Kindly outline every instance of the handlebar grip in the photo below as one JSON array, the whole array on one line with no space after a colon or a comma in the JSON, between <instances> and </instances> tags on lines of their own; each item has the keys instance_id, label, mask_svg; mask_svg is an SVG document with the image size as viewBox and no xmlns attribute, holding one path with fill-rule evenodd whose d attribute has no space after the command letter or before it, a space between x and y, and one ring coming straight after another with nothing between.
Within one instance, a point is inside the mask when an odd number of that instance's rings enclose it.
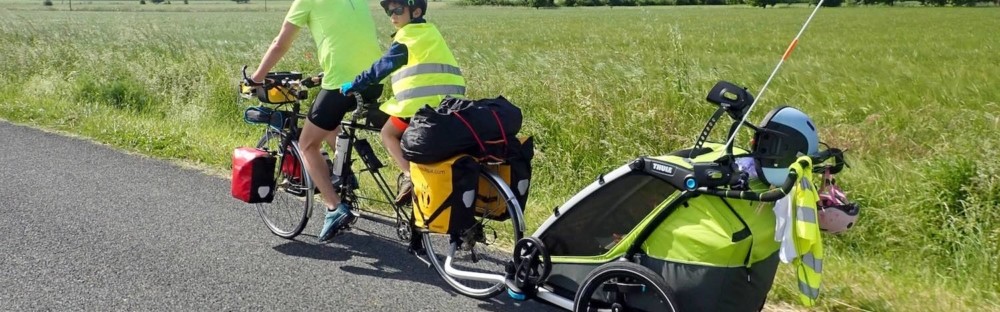
<instances>
[{"instance_id":1,"label":"handlebar grip","mask_svg":"<svg viewBox=\"0 0 1000 312\"><path fill-rule=\"evenodd\" d=\"M836 148L830 148L818 153L816 155L811 157L814 165L813 171L818 173L829 170L831 174L836 174L843 170L845 166L849 166L846 161L843 150ZM821 166L817 165L825 162L831 158L835 159L833 165L825 165Z\"/></svg>"},{"instance_id":2,"label":"handlebar grip","mask_svg":"<svg viewBox=\"0 0 1000 312\"><path fill-rule=\"evenodd\" d=\"M243 65L241 70L242 74L243 77L242 82L245 86L250 87L262 86L265 83L257 83L252 80L247 73L248 66L247 65Z\"/></svg>"},{"instance_id":3,"label":"handlebar grip","mask_svg":"<svg viewBox=\"0 0 1000 312\"><path fill-rule=\"evenodd\" d=\"M307 88L312 88L318 86L321 82L321 77L307 77L303 79L302 78L301 85Z\"/></svg>"},{"instance_id":4,"label":"handlebar grip","mask_svg":"<svg viewBox=\"0 0 1000 312\"><path fill-rule=\"evenodd\" d=\"M791 190L795 184L798 179L798 174L794 171L790 170L789 174L784 184L780 188L771 190L763 193L759 194L759 201L770 202L774 202L779 200L787 195Z\"/></svg>"},{"instance_id":5,"label":"handlebar grip","mask_svg":"<svg viewBox=\"0 0 1000 312\"><path fill-rule=\"evenodd\" d=\"M359 111L363 109L364 107L364 100L362 96L359 92L350 92L350 95L353 95L356 101L357 107L356 105L356 110Z\"/></svg>"},{"instance_id":6,"label":"handlebar grip","mask_svg":"<svg viewBox=\"0 0 1000 312\"><path fill-rule=\"evenodd\" d=\"M835 155L833 151L831 149L827 149L827 150L822 151L810 156L812 160L813 164L818 164L824 162Z\"/></svg>"},{"instance_id":7,"label":"handlebar grip","mask_svg":"<svg viewBox=\"0 0 1000 312\"><path fill-rule=\"evenodd\" d=\"M241 82L245 85L249 87L253 87L264 86L266 83L266 81L262 83L258 83L249 78L243 78L245 79Z\"/></svg>"}]
</instances>

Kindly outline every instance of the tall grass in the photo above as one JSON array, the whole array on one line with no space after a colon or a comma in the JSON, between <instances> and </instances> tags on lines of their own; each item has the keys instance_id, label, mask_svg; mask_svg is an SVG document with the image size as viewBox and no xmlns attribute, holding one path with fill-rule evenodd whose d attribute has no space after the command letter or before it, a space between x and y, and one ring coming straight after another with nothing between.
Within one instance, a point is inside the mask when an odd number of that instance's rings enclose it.
<instances>
[{"instance_id":1,"label":"tall grass","mask_svg":"<svg viewBox=\"0 0 1000 312\"><path fill-rule=\"evenodd\" d=\"M848 150L851 168L839 178L851 196L865 206L858 226L846 235L825 237L829 255L820 310L848 311L961 310L999 310L1000 272L1000 186L998 97L1000 36L995 35L1000 13L994 9L930 8L823 8L751 117L755 121L780 103L798 106L814 117L824 141ZM523 133L536 136L535 183L528 209L529 228L534 229L552 209L601 174L640 155L657 155L690 145L713 108L703 98L715 81L725 79L758 91L809 12L806 8L755 9L734 7L533 9L454 7L433 1L428 18L442 30L468 78L471 98L503 95L522 107L526 117ZM75 133L133 151L225 170L232 147L253 144L260 129L242 123L234 91L240 65L255 65L277 31L288 2L269 2L270 12L246 12L224 9L240 5L221 3L201 6L203 12L150 12L165 6L127 7L136 13L35 11L22 3L0 14L0 118ZM278 69L317 72L310 37L303 34ZM783 267L770 300L773 308L797 307L791 269ZM373 13L383 35L391 32L383 14Z\"/></svg>"}]
</instances>

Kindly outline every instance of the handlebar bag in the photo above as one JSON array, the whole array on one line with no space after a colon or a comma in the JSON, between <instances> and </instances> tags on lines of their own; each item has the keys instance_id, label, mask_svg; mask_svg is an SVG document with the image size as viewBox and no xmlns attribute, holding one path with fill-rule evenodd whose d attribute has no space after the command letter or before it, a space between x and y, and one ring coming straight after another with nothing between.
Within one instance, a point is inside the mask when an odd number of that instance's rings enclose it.
<instances>
[{"instance_id":1,"label":"handlebar bag","mask_svg":"<svg viewBox=\"0 0 1000 312\"><path fill-rule=\"evenodd\" d=\"M274 85L269 85L265 88L257 88L257 93L256 95L259 101L271 104L281 104L292 103L298 99L298 95L293 92L289 89L279 84L284 80L301 80L303 77L302 73L294 72L272 72L267 74L265 79L269 81L273 81Z\"/></svg>"},{"instance_id":2,"label":"handlebar bag","mask_svg":"<svg viewBox=\"0 0 1000 312\"><path fill-rule=\"evenodd\" d=\"M274 169L276 162L276 158L268 152L260 149L249 147L241 147L234 150L232 158L232 178L231 189L233 197L247 203L268 203L273 200L275 188Z\"/></svg>"}]
</instances>

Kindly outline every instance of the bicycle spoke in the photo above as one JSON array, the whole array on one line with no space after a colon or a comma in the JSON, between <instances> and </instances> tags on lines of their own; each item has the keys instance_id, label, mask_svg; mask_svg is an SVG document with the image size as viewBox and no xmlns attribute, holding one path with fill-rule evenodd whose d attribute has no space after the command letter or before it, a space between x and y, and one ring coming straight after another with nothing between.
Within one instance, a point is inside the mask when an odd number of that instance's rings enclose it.
<instances>
[{"instance_id":1,"label":"bicycle spoke","mask_svg":"<svg viewBox=\"0 0 1000 312\"><path fill-rule=\"evenodd\" d=\"M293 146L279 155L274 174L277 180L274 200L270 203L257 204L257 211L267 226L274 234L284 238L292 238L299 234L304 228L307 221L314 201L311 197L313 192L309 184L296 183L295 179L302 179L286 175L286 171L294 171L287 168L283 169L282 167L289 164L295 166L301 171L304 167ZM265 148L272 152L281 150L282 135L269 130L257 145L261 148Z\"/></svg>"}]
</instances>

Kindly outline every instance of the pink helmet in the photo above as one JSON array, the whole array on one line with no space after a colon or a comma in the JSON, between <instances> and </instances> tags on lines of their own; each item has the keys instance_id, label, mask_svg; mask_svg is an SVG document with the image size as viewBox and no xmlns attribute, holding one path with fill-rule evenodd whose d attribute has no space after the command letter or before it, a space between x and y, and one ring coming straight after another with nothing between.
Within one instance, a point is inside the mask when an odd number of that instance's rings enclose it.
<instances>
[{"instance_id":1,"label":"pink helmet","mask_svg":"<svg viewBox=\"0 0 1000 312\"><path fill-rule=\"evenodd\" d=\"M845 231L851 228L856 222L860 208L858 204L849 201L844 193L836 184L833 176L829 171L825 171L823 179L823 185L820 190L818 206L819 214L819 225L820 229L828 233L837 234Z\"/></svg>"}]
</instances>

